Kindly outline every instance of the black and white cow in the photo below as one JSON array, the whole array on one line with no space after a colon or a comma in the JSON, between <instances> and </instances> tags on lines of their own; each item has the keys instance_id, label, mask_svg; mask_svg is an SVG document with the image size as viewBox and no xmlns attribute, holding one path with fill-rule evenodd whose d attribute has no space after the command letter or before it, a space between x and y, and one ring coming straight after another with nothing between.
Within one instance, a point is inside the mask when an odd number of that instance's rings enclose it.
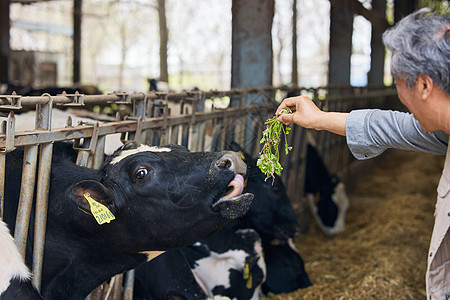
<instances>
[{"instance_id":1,"label":"black and white cow","mask_svg":"<svg viewBox=\"0 0 450 300\"><path fill-rule=\"evenodd\" d=\"M304 190L312 211L313 216L319 226L326 235L333 235L344 231L345 227L345 218L349 205L349 200L346 193L344 183L335 175L330 175L327 168L324 163L317 150L313 145L307 144L306 163L305 181Z\"/></svg>"},{"instance_id":2,"label":"black and white cow","mask_svg":"<svg viewBox=\"0 0 450 300\"><path fill-rule=\"evenodd\" d=\"M183 252L181 249L175 249L166 252L146 263L139 266L135 269L135 275L133 300L155 300L159 299L176 300L206 300L208 297L203 288L199 285Z\"/></svg>"},{"instance_id":3,"label":"black and white cow","mask_svg":"<svg viewBox=\"0 0 450 300\"><path fill-rule=\"evenodd\" d=\"M259 299L262 284L265 280L266 276L266 269L262 249L261 240L257 232L251 229L243 229L235 231L230 228L226 227L212 236L206 239L189 246L181 248L191 266L192 271L199 284L205 290L209 297L222 296L238 300L254 300Z\"/></svg>"},{"instance_id":4,"label":"black and white cow","mask_svg":"<svg viewBox=\"0 0 450 300\"><path fill-rule=\"evenodd\" d=\"M96 170L77 166L74 162L76 155L69 143L55 143L53 156L48 204L48 214L42 278L42 296L46 299L83 299L96 287L112 276L136 267L163 251L191 244L216 232L231 219L242 216L249 208L253 195L243 193L243 178L247 167L238 154L230 151L217 153L189 152L180 146L153 147L145 146L125 146L106 159L102 169ZM23 153L23 148L7 154L6 163L5 204L4 219L13 233L20 190L19 186ZM100 225L90 212L92 199L106 206L116 219ZM34 239L29 235L29 242Z\"/></svg>"},{"instance_id":5,"label":"black and white cow","mask_svg":"<svg viewBox=\"0 0 450 300\"><path fill-rule=\"evenodd\" d=\"M175 263L170 263L170 257L166 253L139 267L136 276L137 285L134 290L141 296L135 299L145 299L144 294L151 295L157 299L172 299L168 295L177 294L182 300L190 300L207 299L207 295L211 296L224 294L235 299L258 299L258 294L251 289L259 289L256 282L250 284L237 270L241 269L245 261L243 253L247 251L247 257L251 257L249 250L253 246L244 238L233 236L244 230L260 235L264 256L264 261L259 261L251 271L252 276L257 277L261 270L267 274L262 286L262 292L267 293L287 293L312 285L305 270L303 261L292 240L298 230L298 221L280 177L276 176L272 184L272 180L265 182L265 175L256 167L256 161L241 153L248 167L248 176L244 190L255 195L255 199L252 203L247 214L230 222L221 230L210 238L201 241L192 246L184 247L178 251L177 257L181 258ZM194 274L196 266L200 266L201 261L210 265L218 264L222 267L222 271L212 268L204 267L202 272ZM163 283L144 274L155 276L156 272L152 270L157 270L164 279ZM240 151L239 145L233 144L231 150ZM201 253L196 256L192 255L194 249ZM240 260L241 268L236 267L236 261ZM178 276L182 276L184 280L180 282ZM199 292L200 285L204 292ZM191 268L187 265L186 260L190 263ZM236 248L244 251L234 251ZM186 253L190 254L187 260ZM234 295L229 292L234 290ZM210 249L220 249L214 251ZM246 289L242 288L245 284Z\"/></svg>"},{"instance_id":6,"label":"black and white cow","mask_svg":"<svg viewBox=\"0 0 450 300\"><path fill-rule=\"evenodd\" d=\"M265 180L265 176L256 165L256 159L251 158L248 154L240 152L248 166L248 177L244 191L255 195L255 200L252 204L247 214L230 222L226 226L234 229L247 228L252 228L261 236L267 272L267 278L263 284L262 289L265 294L272 293L276 294L293 292L298 289L310 286L311 282L305 270L303 261L300 254L294 245L293 238L297 235L299 228L297 217L287 194L284 184L279 176L275 174L274 180ZM234 151L240 151L239 145L232 144L230 149Z\"/></svg>"},{"instance_id":7,"label":"black and white cow","mask_svg":"<svg viewBox=\"0 0 450 300\"><path fill-rule=\"evenodd\" d=\"M0 218L0 289L0 299L9 299L32 300L42 299L38 292L34 289L31 283L31 275L28 268L25 264L17 248L6 224Z\"/></svg>"},{"instance_id":8,"label":"black and white cow","mask_svg":"<svg viewBox=\"0 0 450 300\"><path fill-rule=\"evenodd\" d=\"M136 268L134 294L134 300L157 299L197 300L216 299L233 299L244 300L257 299L261 291L261 286L265 279L266 273L260 238L256 231L249 229L234 231L226 226L211 237L182 248L166 252L145 264Z\"/></svg>"},{"instance_id":9,"label":"black and white cow","mask_svg":"<svg viewBox=\"0 0 450 300\"><path fill-rule=\"evenodd\" d=\"M312 284L306 272L303 260L293 241L290 237L287 242L284 242L277 245L269 244L271 245L265 244L264 251L267 274L267 278L262 287L263 293L267 295L271 293L276 294L289 293L302 288L306 288Z\"/></svg>"}]
</instances>

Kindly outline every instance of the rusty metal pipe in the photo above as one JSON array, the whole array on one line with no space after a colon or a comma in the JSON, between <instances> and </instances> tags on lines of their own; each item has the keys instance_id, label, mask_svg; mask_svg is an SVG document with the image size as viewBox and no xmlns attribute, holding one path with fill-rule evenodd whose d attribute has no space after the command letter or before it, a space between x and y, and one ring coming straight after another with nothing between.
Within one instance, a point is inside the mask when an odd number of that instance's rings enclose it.
<instances>
[{"instance_id":1,"label":"rusty metal pipe","mask_svg":"<svg viewBox=\"0 0 450 300\"><path fill-rule=\"evenodd\" d=\"M23 160L22 175L21 188L15 228L14 237L19 251L25 258L26 248L26 244L28 232L30 215L32 206L36 173L36 166L38 149L38 145L31 145L25 147Z\"/></svg>"},{"instance_id":2,"label":"rusty metal pipe","mask_svg":"<svg viewBox=\"0 0 450 300\"><path fill-rule=\"evenodd\" d=\"M35 220L34 241L33 263L32 270L34 275L33 278L33 285L39 292L41 287L42 271L45 238L47 218L48 199L50 178L52 154L53 152L53 144L51 143L40 145L38 176L37 185L36 199Z\"/></svg>"},{"instance_id":3,"label":"rusty metal pipe","mask_svg":"<svg viewBox=\"0 0 450 300\"><path fill-rule=\"evenodd\" d=\"M4 192L5 178L6 158L6 153L4 152L0 152L0 219L3 219L4 217Z\"/></svg>"},{"instance_id":4,"label":"rusty metal pipe","mask_svg":"<svg viewBox=\"0 0 450 300\"><path fill-rule=\"evenodd\" d=\"M131 270L127 272L126 271L126 276L125 280L123 296L123 300L132 300L133 298L134 284L135 274L135 270Z\"/></svg>"}]
</instances>

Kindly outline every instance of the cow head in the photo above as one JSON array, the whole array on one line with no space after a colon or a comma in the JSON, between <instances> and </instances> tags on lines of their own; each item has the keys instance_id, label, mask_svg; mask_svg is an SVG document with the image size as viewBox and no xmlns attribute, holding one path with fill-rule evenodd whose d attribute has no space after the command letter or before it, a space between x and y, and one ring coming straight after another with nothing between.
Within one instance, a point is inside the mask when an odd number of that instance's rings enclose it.
<instances>
[{"instance_id":1,"label":"cow head","mask_svg":"<svg viewBox=\"0 0 450 300\"><path fill-rule=\"evenodd\" d=\"M97 180L90 179L77 182L67 189L67 196L81 209L89 213L90 207L86 194L96 201L107 207L115 219L108 224L98 225L92 217L86 226L103 232L102 237L113 236L124 239L123 247L144 250L165 250L189 244L213 234L230 220L245 215L254 196L248 193L242 195L246 166L238 154L230 151L217 153L197 152L190 152L179 146L152 147L143 145L125 145L117 150L113 155L106 160ZM140 232L139 238L130 242L128 232ZM111 235L103 234L111 230ZM116 243L122 243L119 239Z\"/></svg>"},{"instance_id":2,"label":"cow head","mask_svg":"<svg viewBox=\"0 0 450 300\"><path fill-rule=\"evenodd\" d=\"M263 246L265 255L265 259L267 270L267 277L262 287L262 289L265 294L272 293L276 294L285 293L289 293L301 288L306 288L312 284L304 268L304 263L291 238L288 243L277 245L267 244Z\"/></svg>"}]
</instances>

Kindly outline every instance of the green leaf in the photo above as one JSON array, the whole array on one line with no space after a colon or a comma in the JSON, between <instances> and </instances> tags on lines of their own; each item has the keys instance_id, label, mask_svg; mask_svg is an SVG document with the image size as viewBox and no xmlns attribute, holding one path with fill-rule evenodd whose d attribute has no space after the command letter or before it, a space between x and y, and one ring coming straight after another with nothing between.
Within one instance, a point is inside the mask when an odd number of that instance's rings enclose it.
<instances>
[{"instance_id":1,"label":"green leaf","mask_svg":"<svg viewBox=\"0 0 450 300\"><path fill-rule=\"evenodd\" d=\"M281 141L281 137L282 131L284 136L284 144L285 152L286 156L291 149L293 148L288 145L286 137L290 133L291 128L286 126L278 120L276 116L272 118L265 121L266 128L263 132L263 137L260 141L260 144L264 144L257 161L257 165L260 169L266 176L266 180L270 177L274 178L274 174L280 175L283 168L279 161L279 145ZM284 108L280 114L292 113L292 111L288 108Z\"/></svg>"}]
</instances>

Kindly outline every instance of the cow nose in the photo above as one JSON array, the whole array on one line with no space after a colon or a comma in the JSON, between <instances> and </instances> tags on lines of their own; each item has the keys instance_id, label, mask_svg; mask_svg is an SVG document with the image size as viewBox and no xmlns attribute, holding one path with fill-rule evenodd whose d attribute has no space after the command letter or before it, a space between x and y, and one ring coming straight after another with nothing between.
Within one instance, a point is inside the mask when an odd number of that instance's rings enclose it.
<instances>
[{"instance_id":1,"label":"cow nose","mask_svg":"<svg viewBox=\"0 0 450 300\"><path fill-rule=\"evenodd\" d=\"M228 151L216 161L215 165L219 170L223 170L227 169L232 171L236 174L240 174L245 175L247 170L247 166L238 153L234 152Z\"/></svg>"}]
</instances>

